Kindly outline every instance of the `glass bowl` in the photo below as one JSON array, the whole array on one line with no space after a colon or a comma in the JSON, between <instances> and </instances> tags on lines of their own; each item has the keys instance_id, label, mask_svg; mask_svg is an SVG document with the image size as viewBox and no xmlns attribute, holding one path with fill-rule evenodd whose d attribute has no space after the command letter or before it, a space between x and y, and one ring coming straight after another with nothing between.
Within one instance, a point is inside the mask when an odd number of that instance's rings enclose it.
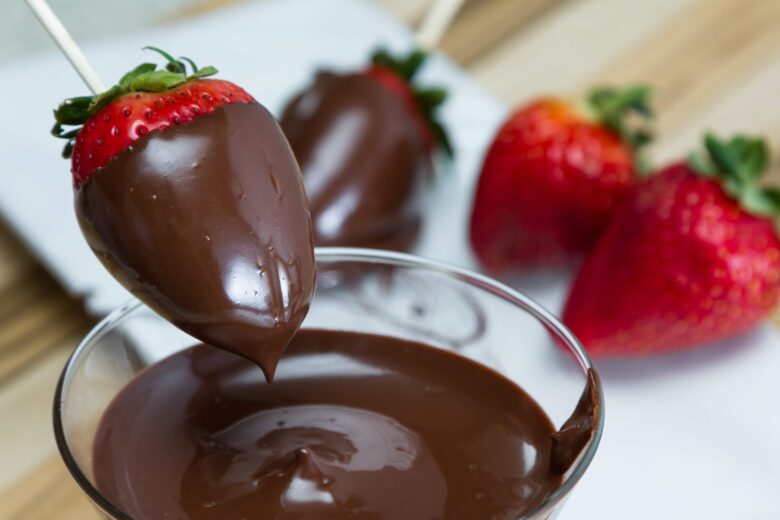
<instances>
[{"instance_id":1,"label":"glass bowl","mask_svg":"<svg viewBox=\"0 0 780 520\"><path fill-rule=\"evenodd\" d=\"M528 297L492 279L467 270L405 254L374 250L345 248L317 248L318 281L316 293L303 327L372 333L414 340L452 351L482 363L512 379L533 397L558 428L570 416L583 392L591 362L582 346L560 321ZM62 457L70 473L98 510L108 519L134 520L100 494L92 482L92 445L100 417L122 387L146 367L197 342L134 299L112 313L93 328L69 358L57 386L53 412L55 436ZM592 461L603 430L603 395L599 387L595 432L565 476L560 487L524 518L537 520L554 518Z\"/></svg>"}]
</instances>

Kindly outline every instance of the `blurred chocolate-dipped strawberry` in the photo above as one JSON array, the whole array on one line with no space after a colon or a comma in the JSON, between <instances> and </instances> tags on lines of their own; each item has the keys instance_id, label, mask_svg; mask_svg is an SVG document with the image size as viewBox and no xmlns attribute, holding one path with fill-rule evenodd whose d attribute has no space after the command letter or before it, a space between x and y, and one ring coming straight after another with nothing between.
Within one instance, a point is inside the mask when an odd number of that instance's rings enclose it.
<instances>
[{"instance_id":1,"label":"blurred chocolate-dipped strawberry","mask_svg":"<svg viewBox=\"0 0 780 520\"><path fill-rule=\"evenodd\" d=\"M64 155L72 159L76 214L87 242L111 274L140 299L188 333L205 342L252 359L272 378L276 362L307 312L315 282L311 225L299 169L280 129L268 111L240 87L228 81L206 78L218 72L212 67L198 68L192 61L155 50L168 61L161 71L152 63L144 63L122 77L119 83L100 95L67 99L55 112L54 135L68 139Z\"/></svg>"},{"instance_id":2,"label":"blurred chocolate-dipped strawberry","mask_svg":"<svg viewBox=\"0 0 780 520\"><path fill-rule=\"evenodd\" d=\"M414 246L422 221L424 187L430 180L433 157L439 150L451 155L451 149L444 129L437 119L437 111L446 98L446 92L439 88L419 88L414 79L427 55L418 49L400 60L381 50L374 54L371 65L365 70L343 74L325 71L319 72L310 86L292 99L283 112L280 123L300 164L311 210L316 244L323 246L349 246L407 250Z\"/></svg>"}]
</instances>

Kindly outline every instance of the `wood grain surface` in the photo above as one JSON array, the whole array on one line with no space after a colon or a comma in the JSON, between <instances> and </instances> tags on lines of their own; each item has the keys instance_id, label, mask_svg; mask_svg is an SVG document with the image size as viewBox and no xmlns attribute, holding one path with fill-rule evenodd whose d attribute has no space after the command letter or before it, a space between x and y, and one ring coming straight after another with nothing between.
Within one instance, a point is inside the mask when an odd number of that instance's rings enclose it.
<instances>
[{"instance_id":1,"label":"wood grain surface","mask_svg":"<svg viewBox=\"0 0 780 520\"><path fill-rule=\"evenodd\" d=\"M476 78L484 87L512 105L523 101L536 94L548 92L575 94L595 84L649 83L655 85L660 133L654 156L661 161L677 157L696 145L703 129L716 129L724 134L736 130L764 133L780 151L780 119L774 98L780 90L780 35L775 22L780 19L780 2L773 0L674 0L650 2L639 0L471 0L442 42L442 49ZM0 520L94 519L98 518L69 476L57 454L51 431L50 407L55 382L68 354L91 324L79 302L69 297L31 256L9 230L0 224L0 471ZM416 0L377 0L411 25L420 21L428 2ZM183 17L230 5L237 0L206 0ZM780 174L773 172L773 181L780 183ZM773 320L780 327L780 315Z\"/></svg>"}]
</instances>

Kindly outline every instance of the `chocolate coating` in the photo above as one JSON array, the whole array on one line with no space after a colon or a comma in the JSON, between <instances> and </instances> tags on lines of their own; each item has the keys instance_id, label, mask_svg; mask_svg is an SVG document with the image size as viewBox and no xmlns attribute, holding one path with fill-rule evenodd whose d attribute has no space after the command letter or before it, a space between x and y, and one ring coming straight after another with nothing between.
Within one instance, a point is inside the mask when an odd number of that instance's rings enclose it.
<instances>
[{"instance_id":1,"label":"chocolate coating","mask_svg":"<svg viewBox=\"0 0 780 520\"><path fill-rule=\"evenodd\" d=\"M245 356L260 365L269 379L273 376L276 362L306 314L314 290L315 268L310 220L299 170L279 127L266 109L257 103L227 105L188 124L148 135L96 172L76 191L76 213L87 242L104 265L129 291L186 332L211 345Z\"/></svg>"},{"instance_id":2,"label":"chocolate coating","mask_svg":"<svg viewBox=\"0 0 780 520\"><path fill-rule=\"evenodd\" d=\"M311 86L295 97L284 110L280 122L301 167L311 210L316 244L322 246L346 246L409 250L416 241L422 221L423 188L430 178L431 161L420 136L420 132L402 99L371 77L359 73L342 75L320 71Z\"/></svg>"},{"instance_id":3,"label":"chocolate coating","mask_svg":"<svg viewBox=\"0 0 780 520\"><path fill-rule=\"evenodd\" d=\"M516 519L534 508L562 483L560 471L551 465L554 427L538 404L510 380L470 360L443 350L400 339L339 331L301 330L294 338L280 363L275 383L267 385L245 360L201 345L181 352L145 370L119 393L105 413L96 435L93 454L95 483L102 494L136 520L171 518L196 520L258 518L307 520L320 519Z\"/></svg>"}]
</instances>

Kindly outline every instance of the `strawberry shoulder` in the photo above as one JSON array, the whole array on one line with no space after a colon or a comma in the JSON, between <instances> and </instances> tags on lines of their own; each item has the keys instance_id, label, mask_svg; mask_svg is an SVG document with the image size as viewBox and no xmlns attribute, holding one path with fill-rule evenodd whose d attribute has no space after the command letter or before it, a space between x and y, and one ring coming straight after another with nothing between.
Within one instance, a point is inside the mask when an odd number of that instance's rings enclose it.
<instances>
[{"instance_id":1,"label":"strawberry shoulder","mask_svg":"<svg viewBox=\"0 0 780 520\"><path fill-rule=\"evenodd\" d=\"M240 87L228 81L212 79L203 79L185 83L173 89L163 92L133 92L114 99L87 120L76 137L72 153L72 170L75 186L79 186L96 170L102 167L112 158L129 147L137 140L157 131L163 131L174 125L182 125L212 112L220 106L237 102L250 102L254 99Z\"/></svg>"}]
</instances>

